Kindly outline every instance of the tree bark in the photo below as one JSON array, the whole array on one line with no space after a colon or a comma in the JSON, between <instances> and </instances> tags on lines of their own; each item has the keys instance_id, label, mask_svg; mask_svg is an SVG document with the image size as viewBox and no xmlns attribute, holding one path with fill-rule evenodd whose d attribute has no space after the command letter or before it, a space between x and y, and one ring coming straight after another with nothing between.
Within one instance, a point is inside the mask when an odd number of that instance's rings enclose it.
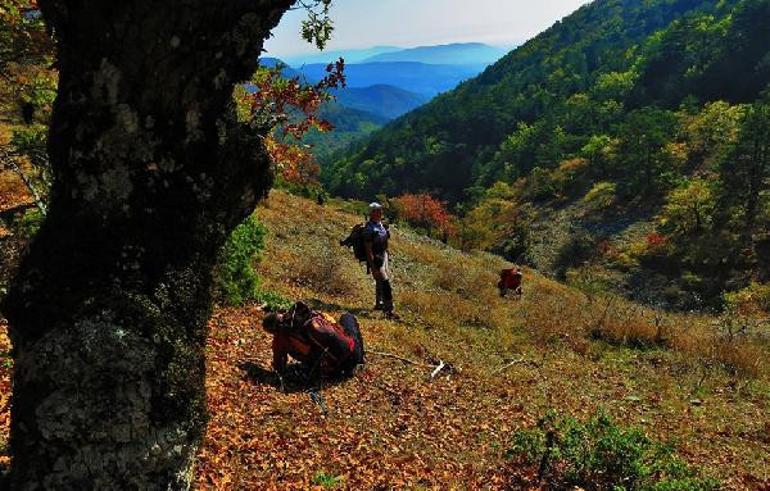
<instances>
[{"instance_id":1,"label":"tree bark","mask_svg":"<svg viewBox=\"0 0 770 491\"><path fill-rule=\"evenodd\" d=\"M210 274L219 249L230 231L249 214L272 182L262 139L265 130L246 127L235 119L231 98L234 85L252 76L265 38L295 0L177 0L155 1L39 0L42 11L57 40L60 81L49 136L49 150L54 176L49 214L22 265L2 308L10 324L15 361L10 446L12 456L11 487L17 489L186 489L192 483L195 454L205 431L204 349L210 310Z\"/></svg>"}]
</instances>

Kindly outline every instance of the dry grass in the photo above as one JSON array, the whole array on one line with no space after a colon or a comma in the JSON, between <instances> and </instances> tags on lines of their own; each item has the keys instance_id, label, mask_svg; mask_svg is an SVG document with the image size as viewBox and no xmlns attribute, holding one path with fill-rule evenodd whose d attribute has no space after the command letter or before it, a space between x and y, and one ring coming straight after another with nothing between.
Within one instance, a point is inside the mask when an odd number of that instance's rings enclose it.
<instances>
[{"instance_id":1,"label":"dry grass","mask_svg":"<svg viewBox=\"0 0 770 491\"><path fill-rule=\"evenodd\" d=\"M464 254L432 241L407 233L401 234L395 229L393 268L396 276L395 286L403 308L425 318L432 318L436 324L458 320L460 325L505 329L515 326L525 329L546 345L551 341L579 335L620 346L639 347L663 347L705 357L712 357L716 346L723 342L711 319L705 316L669 315L622 300L588 296L532 272L526 272L524 301L498 298L495 287L497 271L506 265L502 260L484 253ZM344 297L358 300L369 297L370 286L344 251L335 251L334 243L357 219L332 209L313 208L309 214L322 213L319 222L327 226L331 223L338 225L331 232L322 253L316 253L314 248L307 246L292 259L311 263L321 258L323 276L344 276L343 283L353 287ZM270 203L270 219L278 218L275 209L284 207L290 201L283 195L275 194ZM311 268L306 268L309 276L320 276ZM277 255L285 254L285 247ZM344 269L351 273L345 277ZM279 240L285 240L292 232Z\"/></svg>"},{"instance_id":2,"label":"dry grass","mask_svg":"<svg viewBox=\"0 0 770 491\"><path fill-rule=\"evenodd\" d=\"M756 378L761 376L767 372L767 360L770 349L766 346L761 346L748 340L732 341L722 340L714 344L714 359L728 369L733 371L738 375L745 378Z\"/></svg>"},{"instance_id":3,"label":"dry grass","mask_svg":"<svg viewBox=\"0 0 770 491\"><path fill-rule=\"evenodd\" d=\"M433 280L434 285L450 293L455 293L463 298L487 302L498 295L495 285L498 279L494 271L483 269L483 265L475 264L472 257L464 257L462 262L456 258L444 259L433 263L437 270ZM474 268L469 268L468 263L473 264Z\"/></svg>"},{"instance_id":4,"label":"dry grass","mask_svg":"<svg viewBox=\"0 0 770 491\"><path fill-rule=\"evenodd\" d=\"M728 340L715 326L715 319L704 315L669 314L613 297L590 296L529 270L525 271L524 296L522 300L500 298L495 287L499 270L508 265L499 258L485 253L463 253L426 238L394 228L393 254L394 286L400 310L408 320L459 339L464 343L489 344L487 337L493 336L496 351L504 352L521 341L522 333L526 333L528 343L539 350L554 351L566 348L582 356L594 356L598 349L596 343L641 350L662 349L680 354L694 364L723 369L734 376L767 379L766 346L759 337L743 336ZM270 265L262 265L262 273L269 278L291 281L305 295L328 294L335 302L355 308L367 308L372 302L372 282L349 252L335 245L358 219L331 207L323 207L276 192L260 212L273 234L268 241L268 257L274 258ZM273 281L273 285L285 291L281 281Z\"/></svg>"},{"instance_id":5,"label":"dry grass","mask_svg":"<svg viewBox=\"0 0 770 491\"><path fill-rule=\"evenodd\" d=\"M351 294L355 287L355 281L352 277L351 271L347 268L340 251L328 242L311 243L297 259L295 265L295 282L314 290L342 296Z\"/></svg>"},{"instance_id":6,"label":"dry grass","mask_svg":"<svg viewBox=\"0 0 770 491\"><path fill-rule=\"evenodd\" d=\"M359 218L340 211L334 206L321 207L275 192L268 206L258 211L271 233L265 257L278 260L260 266L269 286L292 298L311 298L328 309L349 310L359 313L368 342L377 348L426 362L441 359L457 367L465 384L473 384L473 399L503 392L528 407L522 417L531 423L550 406L581 415L602 407L625 421L639 423L664 440L677 439L691 461L720 469L715 474L727 480L727 488L742 489L748 487L739 475L767 479L760 470L770 465L770 460L757 437L749 441L719 437L723 421L740 421L751 435L760 435L769 418L761 408L770 401L766 347L758 338L747 337L727 342L709 316L667 314L617 298L592 297L529 270L525 271L524 295L521 300L499 298L495 286L499 270L508 265L499 258L483 253L466 254L394 227L392 263L396 302L403 319L394 323L366 310L373 301L373 284L348 251L335 249L335 244ZM695 397L708 400L708 418L692 410L686 402ZM347 288L324 288L318 286L324 278L341 276ZM308 272L309 282L287 281L287 270ZM532 360L536 365L513 366L498 373L499 368L516 359ZM320 230L320 247L310 246L311 229ZM642 408L624 400L630 397L647 401ZM303 268L302 263L314 264L320 260L324 268ZM733 395L727 387L740 387L745 396ZM396 365L397 370L409 370L408 366ZM465 415L473 420L488 416Z\"/></svg>"}]
</instances>

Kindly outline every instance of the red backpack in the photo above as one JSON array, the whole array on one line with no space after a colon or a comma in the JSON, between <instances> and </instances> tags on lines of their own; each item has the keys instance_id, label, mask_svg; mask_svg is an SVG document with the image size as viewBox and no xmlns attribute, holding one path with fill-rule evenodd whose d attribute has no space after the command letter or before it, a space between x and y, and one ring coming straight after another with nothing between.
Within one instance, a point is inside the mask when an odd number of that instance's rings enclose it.
<instances>
[{"instance_id":1,"label":"red backpack","mask_svg":"<svg viewBox=\"0 0 770 491\"><path fill-rule=\"evenodd\" d=\"M498 285L500 287L504 287L508 289L515 289L520 287L522 280L523 276L520 270L516 267L509 269L505 269L500 272L500 281Z\"/></svg>"},{"instance_id":2,"label":"red backpack","mask_svg":"<svg viewBox=\"0 0 770 491\"><path fill-rule=\"evenodd\" d=\"M310 347L310 351L324 352L331 356L333 360L340 361L347 359L355 348L355 342L332 317L313 311L303 302L299 302L289 310L287 316L291 321L291 328L287 334Z\"/></svg>"}]
</instances>

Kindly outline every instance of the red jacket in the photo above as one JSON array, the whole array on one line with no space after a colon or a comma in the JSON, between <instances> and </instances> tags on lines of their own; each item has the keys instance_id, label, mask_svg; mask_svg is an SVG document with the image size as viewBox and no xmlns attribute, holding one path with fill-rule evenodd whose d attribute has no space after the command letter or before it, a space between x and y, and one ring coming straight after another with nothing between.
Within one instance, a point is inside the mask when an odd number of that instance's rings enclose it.
<instances>
[{"instance_id":1,"label":"red jacket","mask_svg":"<svg viewBox=\"0 0 770 491\"><path fill-rule=\"evenodd\" d=\"M332 373L355 352L355 340L344 332L343 328L330 318L318 313L313 313L308 320L298 329L283 328L273 337L273 368L281 373L286 367L289 354L293 358L314 368L318 368L324 373Z\"/></svg>"},{"instance_id":2,"label":"red jacket","mask_svg":"<svg viewBox=\"0 0 770 491\"><path fill-rule=\"evenodd\" d=\"M499 287L503 287L509 289L516 289L520 287L522 282L522 274L517 268L508 269L502 270L500 274L500 278Z\"/></svg>"}]
</instances>

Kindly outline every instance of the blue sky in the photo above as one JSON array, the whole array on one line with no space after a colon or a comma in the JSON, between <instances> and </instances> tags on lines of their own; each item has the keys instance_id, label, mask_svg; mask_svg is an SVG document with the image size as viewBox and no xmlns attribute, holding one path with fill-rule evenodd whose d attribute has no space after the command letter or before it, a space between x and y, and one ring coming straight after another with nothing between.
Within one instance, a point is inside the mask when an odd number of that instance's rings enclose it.
<instances>
[{"instance_id":1,"label":"blue sky","mask_svg":"<svg viewBox=\"0 0 770 491\"><path fill-rule=\"evenodd\" d=\"M328 49L351 49L385 45L411 47L415 46L477 41L499 46L513 46L527 40L587 2L584 0L333 0L332 15L335 25L334 39L329 44ZM293 11L286 15L266 45L269 55L279 57L314 52L314 48L300 39L300 24L305 15L303 11Z\"/></svg>"}]
</instances>

